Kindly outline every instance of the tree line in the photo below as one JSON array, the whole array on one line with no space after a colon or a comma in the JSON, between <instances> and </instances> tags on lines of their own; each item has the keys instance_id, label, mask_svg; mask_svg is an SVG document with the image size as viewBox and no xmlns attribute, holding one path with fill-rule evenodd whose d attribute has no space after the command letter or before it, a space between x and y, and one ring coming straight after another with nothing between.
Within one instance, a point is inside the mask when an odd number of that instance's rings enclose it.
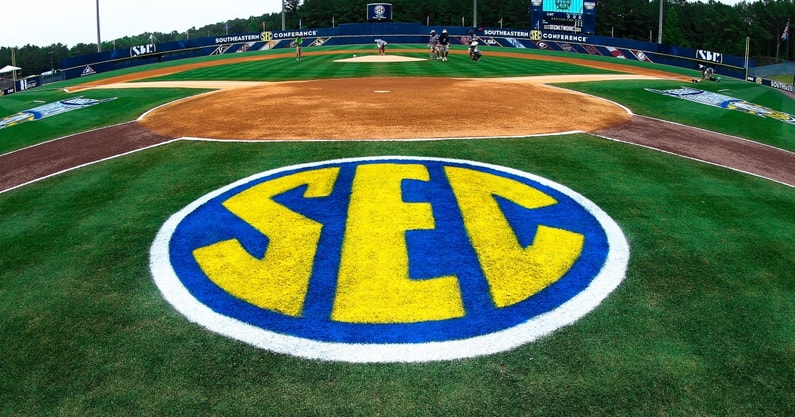
<instances>
[{"instance_id":1,"label":"tree line","mask_svg":"<svg viewBox=\"0 0 795 417\"><path fill-rule=\"evenodd\" d=\"M749 38L750 52L760 65L776 61L795 59L791 39L783 42L781 38L789 18L795 19L795 0L758 0L730 6L710 0L705 3L680 0L666 0L663 4L663 43L673 45L707 50L740 56L745 54L746 38ZM596 29L595 35L656 42L658 38L660 0L597 0ZM145 33L102 42L101 49L127 48L152 42L166 42L227 34L282 30L282 13L277 12L220 22L184 31ZM366 5L373 0L285 0L285 29L334 27L345 23L366 22ZM384 0L393 5L393 19L397 22L416 22L438 26L473 26L473 1L439 0ZM64 58L96 53L98 45L81 43L71 47L59 43L48 46L26 45L14 51L17 65L23 69L23 75L34 75L58 68L60 60ZM530 29L530 0L478 0L477 27L503 27L517 29ZM0 46L0 67L11 63L12 48Z\"/></svg>"}]
</instances>

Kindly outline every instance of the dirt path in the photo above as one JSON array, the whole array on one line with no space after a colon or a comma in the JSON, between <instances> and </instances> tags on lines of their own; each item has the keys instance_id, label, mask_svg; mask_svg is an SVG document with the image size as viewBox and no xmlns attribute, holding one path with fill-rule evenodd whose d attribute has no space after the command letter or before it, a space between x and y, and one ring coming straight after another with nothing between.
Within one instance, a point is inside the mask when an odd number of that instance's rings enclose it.
<instances>
[{"instance_id":1,"label":"dirt path","mask_svg":"<svg viewBox=\"0 0 795 417\"><path fill-rule=\"evenodd\" d=\"M80 166L138 150L173 139L143 128L134 122L114 126L66 137L10 153L0 155L0 192Z\"/></svg>"},{"instance_id":2,"label":"dirt path","mask_svg":"<svg viewBox=\"0 0 795 417\"><path fill-rule=\"evenodd\" d=\"M595 133L601 136L616 140L632 143L682 156L723 166L769 179L795 187L795 153L739 138L640 116L633 116L628 123L606 129Z\"/></svg>"}]
</instances>

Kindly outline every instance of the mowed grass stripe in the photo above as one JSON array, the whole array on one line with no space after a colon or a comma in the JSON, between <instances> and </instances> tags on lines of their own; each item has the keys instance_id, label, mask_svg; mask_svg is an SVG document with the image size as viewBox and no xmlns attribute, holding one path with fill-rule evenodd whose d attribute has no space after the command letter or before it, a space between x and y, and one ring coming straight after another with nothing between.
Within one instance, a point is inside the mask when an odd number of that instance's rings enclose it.
<instances>
[{"instance_id":1,"label":"mowed grass stripe","mask_svg":"<svg viewBox=\"0 0 795 417\"><path fill-rule=\"evenodd\" d=\"M529 59L498 57L486 57L478 62L473 62L464 54L452 54L447 62L427 60L429 54L410 52L400 55L424 59L417 62L387 63L333 62L340 59L351 58L353 54L327 55L315 55L307 54L302 60L288 59L268 60L227 64L219 66L195 69L173 74L147 79L147 81L228 80L246 80L281 81L295 79L350 78L386 76L394 77L401 76L489 77L508 77L536 75L601 73L610 74L618 72L553 61L537 61Z\"/></svg>"}]
</instances>

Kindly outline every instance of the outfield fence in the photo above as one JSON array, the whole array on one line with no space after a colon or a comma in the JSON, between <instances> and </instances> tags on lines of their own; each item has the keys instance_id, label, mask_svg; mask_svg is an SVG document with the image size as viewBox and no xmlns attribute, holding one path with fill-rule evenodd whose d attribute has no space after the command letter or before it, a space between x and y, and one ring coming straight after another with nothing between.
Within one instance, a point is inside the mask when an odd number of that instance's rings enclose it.
<instances>
[{"instance_id":1,"label":"outfield fence","mask_svg":"<svg viewBox=\"0 0 795 417\"><path fill-rule=\"evenodd\" d=\"M718 51L711 51L600 36L518 29L427 26L414 23L363 23L359 24L345 24L332 28L273 31L217 36L163 43L141 45L77 57L63 59L60 66L66 80L141 65L196 57L294 47L294 38L301 36L305 48L326 45L332 46L373 44L375 37L381 38L392 44L422 44L427 42L429 31L447 29L454 44L463 45L472 33L480 39L485 47L504 48L534 49L612 57L619 59L650 62L697 70L699 65L711 65L718 75L746 79L746 67L753 67L753 62L746 62L745 58L722 54Z\"/></svg>"}]
</instances>

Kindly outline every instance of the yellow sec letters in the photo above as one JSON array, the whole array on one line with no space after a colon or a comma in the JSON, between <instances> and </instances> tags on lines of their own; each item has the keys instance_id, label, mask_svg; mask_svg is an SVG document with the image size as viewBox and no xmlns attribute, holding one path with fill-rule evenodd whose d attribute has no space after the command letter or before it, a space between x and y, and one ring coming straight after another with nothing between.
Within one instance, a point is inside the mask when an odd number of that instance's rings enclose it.
<instances>
[{"instance_id":1,"label":"yellow sec letters","mask_svg":"<svg viewBox=\"0 0 795 417\"><path fill-rule=\"evenodd\" d=\"M451 276L419 281L410 279L408 275L409 260L405 239L405 231L413 229L433 229L434 223L430 203L407 203L402 201L401 184L406 179L429 181L426 166L411 164L372 164L358 166L353 184L349 208L337 291L332 318L338 321L372 323L400 323L447 319L464 316L464 311L456 278Z\"/></svg>"},{"instance_id":2,"label":"yellow sec letters","mask_svg":"<svg viewBox=\"0 0 795 417\"><path fill-rule=\"evenodd\" d=\"M290 210L273 201L272 197L303 185L309 185L304 196L308 198L330 195L339 168L326 168L293 174L260 184L228 199L223 204L227 209L251 225L271 240L263 259L254 258L235 240L228 240L194 250L194 256L210 280L233 295L257 306L297 317L301 314L321 230L322 224Z\"/></svg>"},{"instance_id":3,"label":"yellow sec letters","mask_svg":"<svg viewBox=\"0 0 795 417\"><path fill-rule=\"evenodd\" d=\"M532 245L526 249L520 246L513 230L501 211L493 196L501 196L530 210L557 203L552 197L515 180L465 168L446 167L445 171L459 205L467 231L489 285L493 301L497 307L506 307L525 300L561 277L579 256L584 238L581 234L542 225L538 226L536 237Z\"/></svg>"}]
</instances>

